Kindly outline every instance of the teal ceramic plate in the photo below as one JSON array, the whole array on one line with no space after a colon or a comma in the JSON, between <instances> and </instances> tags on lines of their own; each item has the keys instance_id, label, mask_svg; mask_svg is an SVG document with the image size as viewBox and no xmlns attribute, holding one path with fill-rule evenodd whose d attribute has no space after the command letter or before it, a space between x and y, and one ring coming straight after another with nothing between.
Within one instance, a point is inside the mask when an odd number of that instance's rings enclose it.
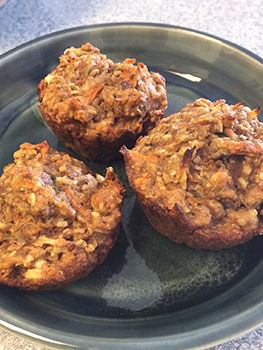
<instances>
[{"instance_id":1,"label":"teal ceramic plate","mask_svg":"<svg viewBox=\"0 0 263 350\"><path fill-rule=\"evenodd\" d=\"M51 347L85 349L143 350L172 349L194 349L206 347L235 337L256 327L263 323L263 238L257 237L245 244L226 251L218 252L191 249L185 246L172 243L151 228L142 212L126 179L123 161L111 163L127 189L124 202L121 233L115 246L104 263L83 280L67 288L52 292L25 292L0 286L0 323L3 327ZM0 57L0 169L12 160L12 155L22 142L38 143L45 139L56 149L65 150L39 116L36 88L38 82L58 64L58 58L68 46L78 46L89 41L114 61L120 61L128 57L144 62L152 70L158 71L166 77L169 107L166 114L177 111L200 96L214 100L224 98L229 104L244 100L252 108L258 107L263 101L263 60L243 49L221 39L185 29L164 25L125 23L76 28L46 36L19 47ZM108 164L85 161L103 175Z\"/></svg>"}]
</instances>

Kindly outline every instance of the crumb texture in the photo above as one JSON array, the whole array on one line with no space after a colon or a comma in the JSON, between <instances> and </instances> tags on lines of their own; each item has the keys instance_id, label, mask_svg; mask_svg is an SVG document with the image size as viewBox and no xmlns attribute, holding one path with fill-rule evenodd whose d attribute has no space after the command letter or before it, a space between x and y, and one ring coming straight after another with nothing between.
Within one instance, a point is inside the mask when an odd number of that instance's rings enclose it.
<instances>
[{"instance_id":1,"label":"crumb texture","mask_svg":"<svg viewBox=\"0 0 263 350\"><path fill-rule=\"evenodd\" d=\"M76 279L86 277L95 267L103 262L115 242L118 235L121 212L123 188L112 168L108 168L105 178L95 173L82 162L65 153L51 149L48 142L44 141L36 146L25 142L14 155L15 162L6 166L0 180L0 282L8 285L31 290L44 290L55 289L73 283Z\"/></svg>"},{"instance_id":2,"label":"crumb texture","mask_svg":"<svg viewBox=\"0 0 263 350\"><path fill-rule=\"evenodd\" d=\"M135 59L127 59L120 63L115 63L100 52L98 48L93 47L89 42L79 48L72 47L66 50L60 58L60 64L38 84L38 91L40 104L39 109L45 120L59 139L65 146L70 147L78 153L90 159L96 159L109 160L119 156L119 148L124 144L131 147L139 135L143 134L150 127L163 116L167 106L165 80L159 73L149 72L146 66L142 63L135 64Z\"/></svg>"},{"instance_id":3,"label":"crumb texture","mask_svg":"<svg viewBox=\"0 0 263 350\"><path fill-rule=\"evenodd\" d=\"M132 150L123 147L121 151L124 155L127 173L131 184L151 224L161 233L178 243L185 243L192 247L214 249L228 248L237 244L243 243L262 231L263 166L263 126L257 117L259 110L251 110L242 103L230 106L226 104L224 100L213 102L201 98L190 104L177 113L162 119L154 129L146 136L140 139Z\"/></svg>"}]
</instances>

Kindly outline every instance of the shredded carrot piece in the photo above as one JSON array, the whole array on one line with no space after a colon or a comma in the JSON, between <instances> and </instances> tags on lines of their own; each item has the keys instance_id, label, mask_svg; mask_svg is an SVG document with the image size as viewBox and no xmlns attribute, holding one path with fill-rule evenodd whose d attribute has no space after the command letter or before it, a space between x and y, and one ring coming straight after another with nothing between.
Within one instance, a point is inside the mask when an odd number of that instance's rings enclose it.
<instances>
[{"instance_id":1,"label":"shredded carrot piece","mask_svg":"<svg viewBox=\"0 0 263 350\"><path fill-rule=\"evenodd\" d=\"M84 216L88 216L89 215L89 211L88 213L83 206L76 201L74 194L69 188L64 188L64 192L67 194L72 205L77 211L81 212Z\"/></svg>"},{"instance_id":2,"label":"shredded carrot piece","mask_svg":"<svg viewBox=\"0 0 263 350\"><path fill-rule=\"evenodd\" d=\"M252 110L253 111L249 112L249 116L252 118L253 118L259 114L260 112L260 107L257 107L259 108Z\"/></svg>"},{"instance_id":3,"label":"shredded carrot piece","mask_svg":"<svg viewBox=\"0 0 263 350\"><path fill-rule=\"evenodd\" d=\"M246 103L244 102L239 102L233 106L231 106L233 109L237 109Z\"/></svg>"},{"instance_id":4,"label":"shredded carrot piece","mask_svg":"<svg viewBox=\"0 0 263 350\"><path fill-rule=\"evenodd\" d=\"M29 189L34 189L36 185L35 183L32 183L28 181L19 180L15 180L10 183L11 188L13 186L18 186Z\"/></svg>"},{"instance_id":5,"label":"shredded carrot piece","mask_svg":"<svg viewBox=\"0 0 263 350\"><path fill-rule=\"evenodd\" d=\"M40 233L41 228L38 228L38 229L30 231L23 232L22 234L28 236L36 235L39 231Z\"/></svg>"},{"instance_id":6,"label":"shredded carrot piece","mask_svg":"<svg viewBox=\"0 0 263 350\"><path fill-rule=\"evenodd\" d=\"M135 83L138 82L141 78L144 72L144 74L147 74L147 70L144 64L140 62L137 65L136 73L134 79L133 79Z\"/></svg>"},{"instance_id":7,"label":"shredded carrot piece","mask_svg":"<svg viewBox=\"0 0 263 350\"><path fill-rule=\"evenodd\" d=\"M134 64L136 61L136 59L132 58L134 59L127 58L122 62L125 64Z\"/></svg>"},{"instance_id":8,"label":"shredded carrot piece","mask_svg":"<svg viewBox=\"0 0 263 350\"><path fill-rule=\"evenodd\" d=\"M127 80L129 83L132 82L133 79L132 78L129 71L124 68L123 73L123 75L127 78L129 79ZM133 58L134 59L127 58L122 62L125 64L131 65L135 63L136 60Z\"/></svg>"},{"instance_id":9,"label":"shredded carrot piece","mask_svg":"<svg viewBox=\"0 0 263 350\"><path fill-rule=\"evenodd\" d=\"M20 214L18 214L14 217L13 221L16 223L20 218Z\"/></svg>"},{"instance_id":10,"label":"shredded carrot piece","mask_svg":"<svg viewBox=\"0 0 263 350\"><path fill-rule=\"evenodd\" d=\"M123 71L123 75L126 82L127 81L128 83L132 83L133 79L130 74L130 72L124 69Z\"/></svg>"},{"instance_id":11,"label":"shredded carrot piece","mask_svg":"<svg viewBox=\"0 0 263 350\"><path fill-rule=\"evenodd\" d=\"M139 185L141 184L146 182L144 181L152 178L152 174L148 173L144 175L135 179L134 178L134 182L138 185Z\"/></svg>"},{"instance_id":12,"label":"shredded carrot piece","mask_svg":"<svg viewBox=\"0 0 263 350\"><path fill-rule=\"evenodd\" d=\"M28 166L26 166L23 171L22 174L23 177L26 178L30 178L32 173L32 168L31 168Z\"/></svg>"},{"instance_id":13,"label":"shredded carrot piece","mask_svg":"<svg viewBox=\"0 0 263 350\"><path fill-rule=\"evenodd\" d=\"M45 154L49 151L49 147L42 147L41 150L41 156L42 162L44 159Z\"/></svg>"},{"instance_id":14,"label":"shredded carrot piece","mask_svg":"<svg viewBox=\"0 0 263 350\"><path fill-rule=\"evenodd\" d=\"M107 131L107 127L105 126L100 126L99 129L101 132L106 132Z\"/></svg>"},{"instance_id":15,"label":"shredded carrot piece","mask_svg":"<svg viewBox=\"0 0 263 350\"><path fill-rule=\"evenodd\" d=\"M225 131L226 133L231 139L236 140L238 137L237 136L232 129L228 128L225 128Z\"/></svg>"},{"instance_id":16,"label":"shredded carrot piece","mask_svg":"<svg viewBox=\"0 0 263 350\"><path fill-rule=\"evenodd\" d=\"M156 157L148 155L144 155L137 153L139 152L133 151L132 152L133 156L138 159L140 159L144 161L147 161L158 162L158 159Z\"/></svg>"},{"instance_id":17,"label":"shredded carrot piece","mask_svg":"<svg viewBox=\"0 0 263 350\"><path fill-rule=\"evenodd\" d=\"M44 140L44 141L38 144L34 145L31 144L27 142L22 144L20 147L20 149L29 149L40 148L41 152L41 159L43 162L45 154L49 151L50 147L49 143L48 142Z\"/></svg>"},{"instance_id":18,"label":"shredded carrot piece","mask_svg":"<svg viewBox=\"0 0 263 350\"><path fill-rule=\"evenodd\" d=\"M49 276L52 276L56 274L56 271L55 270L51 270L51 269L47 271L46 272L45 274Z\"/></svg>"},{"instance_id":19,"label":"shredded carrot piece","mask_svg":"<svg viewBox=\"0 0 263 350\"><path fill-rule=\"evenodd\" d=\"M84 102L86 103L84 104L89 104L94 100L98 93L102 90L103 86L103 84L100 84L96 86L87 91L82 97L87 97Z\"/></svg>"},{"instance_id":20,"label":"shredded carrot piece","mask_svg":"<svg viewBox=\"0 0 263 350\"><path fill-rule=\"evenodd\" d=\"M234 154L243 154L241 155L248 153L256 155L261 154L263 154L263 146L260 140L254 140L253 142L249 141L235 142L235 144L234 146L232 141L225 142L227 143L225 144L229 143L229 146L226 148L230 149L231 153Z\"/></svg>"}]
</instances>

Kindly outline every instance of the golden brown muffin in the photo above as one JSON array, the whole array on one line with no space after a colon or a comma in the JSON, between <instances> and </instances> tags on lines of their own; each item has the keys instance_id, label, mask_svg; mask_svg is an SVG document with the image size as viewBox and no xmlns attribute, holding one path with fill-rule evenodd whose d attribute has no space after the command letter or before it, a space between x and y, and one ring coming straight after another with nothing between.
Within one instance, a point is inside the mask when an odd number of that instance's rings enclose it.
<instances>
[{"instance_id":1,"label":"golden brown muffin","mask_svg":"<svg viewBox=\"0 0 263 350\"><path fill-rule=\"evenodd\" d=\"M53 290L69 285L81 278L85 278L96 266L102 263L113 246L119 233L119 226L122 215L120 211L122 204L123 187L112 168L108 168L105 178L95 173L82 162L65 153L51 149L46 140L41 143L36 145L24 143L14 155L15 162L6 166L0 180L0 283L27 290Z\"/></svg>"},{"instance_id":2,"label":"golden brown muffin","mask_svg":"<svg viewBox=\"0 0 263 350\"><path fill-rule=\"evenodd\" d=\"M213 103L205 99L198 99L184 108L180 111L161 120L153 130L146 136L137 141L136 146L130 151L124 146L121 151L124 156L128 178L141 206L153 227L160 233L177 243L184 243L191 247L218 250L231 247L249 240L254 236L262 233L263 163L263 125L257 118L258 110L252 111L241 103L229 106L222 99Z\"/></svg>"},{"instance_id":3,"label":"golden brown muffin","mask_svg":"<svg viewBox=\"0 0 263 350\"><path fill-rule=\"evenodd\" d=\"M115 63L100 53L99 49L94 47L88 43L79 48L68 48L60 58L60 64L46 77L38 84L38 91L40 104L39 109L45 120L62 144L87 158L108 161L120 156L119 149L124 144L131 148L134 144L135 140L164 115L167 104L165 81L161 74L149 72L146 66L140 62L136 67L133 59L127 59L121 63Z\"/></svg>"}]
</instances>

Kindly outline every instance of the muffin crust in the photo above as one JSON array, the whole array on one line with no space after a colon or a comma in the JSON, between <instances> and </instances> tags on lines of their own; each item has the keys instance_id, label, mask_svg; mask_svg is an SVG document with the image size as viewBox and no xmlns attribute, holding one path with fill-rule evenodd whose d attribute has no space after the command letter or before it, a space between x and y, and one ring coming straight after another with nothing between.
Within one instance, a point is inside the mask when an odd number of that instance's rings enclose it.
<instances>
[{"instance_id":1,"label":"muffin crust","mask_svg":"<svg viewBox=\"0 0 263 350\"><path fill-rule=\"evenodd\" d=\"M184 243L192 247L218 250L231 247L247 241L257 234L262 233L263 165L263 124L257 119L258 109L252 111L242 103L230 106L226 104L224 100L213 102L201 98L190 104L177 113L163 118L153 130L146 136L137 141L136 146L129 151L125 146L121 151L124 156L128 178L144 211L153 227L160 233L177 243Z\"/></svg>"},{"instance_id":2,"label":"muffin crust","mask_svg":"<svg viewBox=\"0 0 263 350\"><path fill-rule=\"evenodd\" d=\"M73 283L78 279L86 277L96 266L102 263L113 246L119 233L119 226L122 215L120 211L122 204L123 187L112 168L108 168L105 178L95 173L82 162L65 153L51 149L47 141L35 145L24 143L14 155L15 162L6 166L0 180L0 283L28 290L51 290L60 288Z\"/></svg>"},{"instance_id":3,"label":"muffin crust","mask_svg":"<svg viewBox=\"0 0 263 350\"><path fill-rule=\"evenodd\" d=\"M66 50L60 58L60 64L38 84L38 91L40 104L39 108L42 115L57 137L66 147L70 147L76 152L88 158L108 161L120 156L119 149L124 144L130 147L134 145L135 140L164 115L167 104L165 81L161 74L149 72L147 68L143 63L139 63L135 66L135 59L127 59L120 63L115 63L100 52L99 48L93 47L89 42L79 48L72 47Z\"/></svg>"}]
</instances>

